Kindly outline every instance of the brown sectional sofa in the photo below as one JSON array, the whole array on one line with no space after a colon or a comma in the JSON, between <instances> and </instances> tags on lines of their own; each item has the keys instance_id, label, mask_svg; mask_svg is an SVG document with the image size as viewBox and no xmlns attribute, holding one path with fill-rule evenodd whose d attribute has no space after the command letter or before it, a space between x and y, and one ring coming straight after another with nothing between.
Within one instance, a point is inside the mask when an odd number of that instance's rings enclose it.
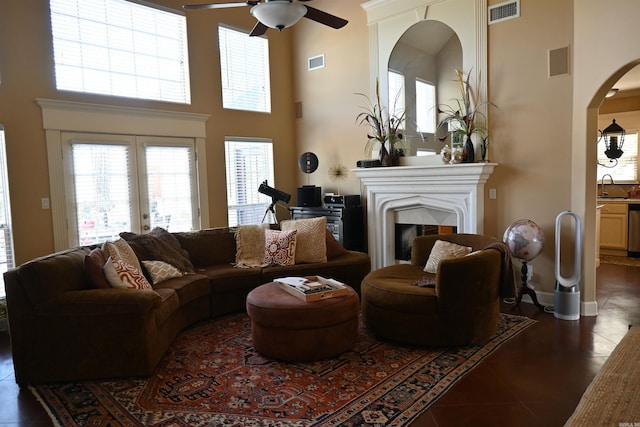
<instances>
[{"instance_id":1,"label":"brown sectional sofa","mask_svg":"<svg viewBox=\"0 0 640 427\"><path fill-rule=\"evenodd\" d=\"M184 233L173 233L195 267L194 273L153 284L153 290L109 289L94 289L84 273L83 260L93 247L78 247L33 260L5 273L9 326L16 381L20 386L46 382L130 376L149 376L179 331L198 321L226 314L245 311L246 295L257 286L282 276L319 275L331 277L353 286L359 292L360 281L370 270L370 257L364 253L344 250L324 263L299 264L287 267L269 267L237 268L233 266L236 252L235 230L231 228L218 228ZM145 257L137 252L141 261Z\"/></svg>"}]
</instances>

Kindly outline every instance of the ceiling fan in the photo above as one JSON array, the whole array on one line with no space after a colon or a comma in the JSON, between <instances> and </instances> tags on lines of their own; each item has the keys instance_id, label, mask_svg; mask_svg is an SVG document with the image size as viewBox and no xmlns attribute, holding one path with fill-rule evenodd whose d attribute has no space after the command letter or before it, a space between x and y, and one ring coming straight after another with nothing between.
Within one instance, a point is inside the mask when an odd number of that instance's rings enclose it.
<instances>
[{"instance_id":1,"label":"ceiling fan","mask_svg":"<svg viewBox=\"0 0 640 427\"><path fill-rule=\"evenodd\" d=\"M195 10L225 8L251 6L250 12L258 21L252 30L249 36L259 36L264 34L268 28L274 28L280 30L292 26L304 17L336 29L344 27L348 21L328 13L312 7L301 4L312 0L249 0L244 2L228 3L195 4L182 6L186 10Z\"/></svg>"}]
</instances>

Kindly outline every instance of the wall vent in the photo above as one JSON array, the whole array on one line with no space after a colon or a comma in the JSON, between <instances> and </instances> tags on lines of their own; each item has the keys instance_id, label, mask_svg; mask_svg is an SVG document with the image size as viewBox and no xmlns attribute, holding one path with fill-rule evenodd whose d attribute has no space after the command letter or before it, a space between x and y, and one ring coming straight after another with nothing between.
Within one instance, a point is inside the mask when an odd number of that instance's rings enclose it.
<instances>
[{"instance_id":1,"label":"wall vent","mask_svg":"<svg viewBox=\"0 0 640 427\"><path fill-rule=\"evenodd\" d=\"M324 68L325 64L325 61L324 54L321 54L316 56L308 58L308 69L309 71L318 69L323 68Z\"/></svg>"},{"instance_id":2,"label":"wall vent","mask_svg":"<svg viewBox=\"0 0 640 427\"><path fill-rule=\"evenodd\" d=\"M489 24L492 24L510 19L516 18L520 16L520 0L516 0L514 1L510 1L494 5L488 8L488 20Z\"/></svg>"}]
</instances>

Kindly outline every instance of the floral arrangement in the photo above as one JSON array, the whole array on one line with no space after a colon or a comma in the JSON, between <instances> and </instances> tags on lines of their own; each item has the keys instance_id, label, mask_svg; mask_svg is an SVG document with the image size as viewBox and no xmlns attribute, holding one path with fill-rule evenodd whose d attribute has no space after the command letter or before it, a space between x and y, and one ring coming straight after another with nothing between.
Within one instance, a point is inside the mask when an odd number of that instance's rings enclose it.
<instances>
[{"instance_id":1,"label":"floral arrangement","mask_svg":"<svg viewBox=\"0 0 640 427\"><path fill-rule=\"evenodd\" d=\"M364 111L358 114L356 118L357 125L365 125L369 127L370 131L367 136L368 140L367 144L365 148L365 152L370 155L374 145L377 141L381 146L381 158L383 153L394 154L403 136L399 131L404 121L405 117L404 111L399 115L394 114L390 115L388 110L382 106L380 99L379 82L376 80L375 97L375 103L372 102L369 97L361 93L356 94L365 98L368 104L363 107ZM388 141L390 146L385 145Z\"/></svg>"},{"instance_id":2,"label":"floral arrangement","mask_svg":"<svg viewBox=\"0 0 640 427\"><path fill-rule=\"evenodd\" d=\"M486 152L486 145L488 137L488 130L485 125L486 121L486 116L479 110L485 106L493 106L497 108L495 104L489 101L479 101L477 93L475 93L470 83L471 70L465 75L461 70L455 69L457 80L459 85L461 96L460 100L456 98L454 106L443 104L438 106L438 113L445 116L441 118L438 126L446 125L453 130L453 135L456 140L461 141L468 139L475 134L479 136L483 145L483 152Z\"/></svg>"}]
</instances>

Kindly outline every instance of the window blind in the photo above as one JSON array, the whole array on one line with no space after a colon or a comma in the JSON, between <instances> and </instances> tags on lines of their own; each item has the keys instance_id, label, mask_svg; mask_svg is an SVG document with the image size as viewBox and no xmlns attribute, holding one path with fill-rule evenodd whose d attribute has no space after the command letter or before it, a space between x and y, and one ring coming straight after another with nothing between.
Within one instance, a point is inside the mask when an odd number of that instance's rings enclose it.
<instances>
[{"instance_id":1,"label":"window blind","mask_svg":"<svg viewBox=\"0 0 640 427\"><path fill-rule=\"evenodd\" d=\"M392 116L401 116L405 111L405 96L406 98L404 80L405 78L403 74L393 71L388 71L389 89L389 108L388 113Z\"/></svg>"},{"instance_id":2,"label":"window blind","mask_svg":"<svg viewBox=\"0 0 640 427\"><path fill-rule=\"evenodd\" d=\"M179 14L123 0L50 0L56 83L57 89L98 94L165 101L190 104L190 97L186 18Z\"/></svg>"},{"instance_id":3,"label":"window blind","mask_svg":"<svg viewBox=\"0 0 640 427\"><path fill-rule=\"evenodd\" d=\"M130 147L125 145L72 142L73 181L75 198L76 221L80 244L87 245L117 239L121 231L132 230L131 223L132 214L131 209L132 200L130 166Z\"/></svg>"},{"instance_id":4,"label":"window blind","mask_svg":"<svg viewBox=\"0 0 640 427\"><path fill-rule=\"evenodd\" d=\"M149 204L151 229L158 227L174 231L188 231L193 229L194 220L193 215L193 187L192 183L193 171L193 151L191 147L171 146L145 146L147 190Z\"/></svg>"},{"instance_id":5,"label":"window blind","mask_svg":"<svg viewBox=\"0 0 640 427\"><path fill-rule=\"evenodd\" d=\"M4 127L0 124L0 298L5 297L5 289L2 274L15 266L14 257L10 207L10 201L8 183L5 134L4 136Z\"/></svg>"},{"instance_id":6,"label":"window blind","mask_svg":"<svg viewBox=\"0 0 640 427\"><path fill-rule=\"evenodd\" d=\"M273 186L274 169L273 164L273 149L271 141L258 141L226 139L225 144L225 155L227 188L228 220L229 226L260 223L268 206L272 202L269 197L258 192L259 184L266 180Z\"/></svg>"},{"instance_id":7,"label":"window blind","mask_svg":"<svg viewBox=\"0 0 640 427\"><path fill-rule=\"evenodd\" d=\"M416 120L419 132L434 134L435 133L436 127L436 120L435 116L436 110L436 103L435 86L425 81L416 78Z\"/></svg>"},{"instance_id":8,"label":"window blind","mask_svg":"<svg viewBox=\"0 0 640 427\"><path fill-rule=\"evenodd\" d=\"M219 46L221 70L222 95L223 108L245 110L270 113L271 109L268 40L262 37L250 37L246 33L234 30L223 26L219 26Z\"/></svg>"}]
</instances>

